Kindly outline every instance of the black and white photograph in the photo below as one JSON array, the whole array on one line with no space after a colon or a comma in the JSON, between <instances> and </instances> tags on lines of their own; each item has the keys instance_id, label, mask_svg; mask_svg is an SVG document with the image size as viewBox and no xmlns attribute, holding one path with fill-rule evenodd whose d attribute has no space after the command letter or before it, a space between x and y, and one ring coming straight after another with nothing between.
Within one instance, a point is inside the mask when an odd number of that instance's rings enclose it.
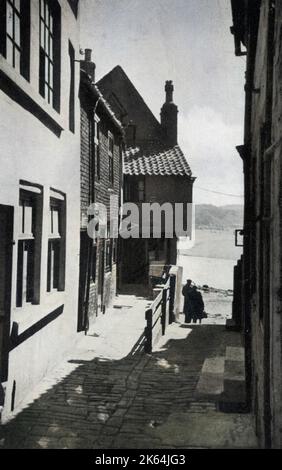
<instances>
[{"instance_id":1,"label":"black and white photograph","mask_svg":"<svg viewBox=\"0 0 282 470\"><path fill-rule=\"evenodd\" d=\"M282 0L0 0L0 450L82 450L87 451L88 464L123 468L142 465L186 468L194 455L211 451L282 449L282 39Z\"/></svg>"}]
</instances>

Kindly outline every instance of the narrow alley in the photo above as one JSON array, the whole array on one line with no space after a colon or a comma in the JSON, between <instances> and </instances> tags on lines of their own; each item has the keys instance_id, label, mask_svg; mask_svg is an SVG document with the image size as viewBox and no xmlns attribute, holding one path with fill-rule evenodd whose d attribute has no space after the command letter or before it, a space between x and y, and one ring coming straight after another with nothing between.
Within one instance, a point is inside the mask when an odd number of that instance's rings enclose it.
<instances>
[{"instance_id":1,"label":"narrow alley","mask_svg":"<svg viewBox=\"0 0 282 470\"><path fill-rule=\"evenodd\" d=\"M144 311L147 301L131 296L119 296L110 315L102 318L93 335L83 337L65 362L61 363L48 378L44 380L30 398L30 403L14 418L1 427L1 448L12 449L21 448L60 449L102 449L221 448L256 448L257 444L254 435L251 416L246 413L226 413L219 411L219 397L223 389L224 372L222 366L227 349L240 350L240 334L226 330L223 325L202 324L191 326L181 322L172 323L151 354L146 354L137 346L144 331Z\"/></svg>"},{"instance_id":2,"label":"narrow alley","mask_svg":"<svg viewBox=\"0 0 282 470\"><path fill-rule=\"evenodd\" d=\"M282 113L282 0L0 0L0 360L0 449L89 449L92 456L106 449L166 449L166 453L189 449L282 449L282 441Z\"/></svg>"}]
</instances>

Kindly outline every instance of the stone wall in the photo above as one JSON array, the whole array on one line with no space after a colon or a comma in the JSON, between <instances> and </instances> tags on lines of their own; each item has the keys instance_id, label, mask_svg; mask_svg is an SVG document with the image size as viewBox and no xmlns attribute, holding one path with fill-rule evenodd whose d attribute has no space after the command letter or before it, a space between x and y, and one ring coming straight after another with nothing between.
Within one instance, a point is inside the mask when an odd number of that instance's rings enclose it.
<instances>
[{"instance_id":1,"label":"stone wall","mask_svg":"<svg viewBox=\"0 0 282 470\"><path fill-rule=\"evenodd\" d=\"M262 447L281 447L281 425L282 421L281 398L282 385L281 376L281 251L281 139L282 87L281 83L282 73L281 39L282 6L280 1L272 2L262 0L259 12L259 22L257 38L250 34L247 44L248 53L247 60L247 72L248 80L246 86L247 95L245 145L245 176L247 197L246 202L247 211L245 218L245 242L248 247L248 252L244 247L244 283L251 285L250 298L245 298L244 303L250 305L250 329L245 319L245 332L247 336L251 333L251 366L249 372L251 384L251 404L256 417L256 429ZM251 52L256 42L256 52L253 58Z\"/></svg>"}]
</instances>

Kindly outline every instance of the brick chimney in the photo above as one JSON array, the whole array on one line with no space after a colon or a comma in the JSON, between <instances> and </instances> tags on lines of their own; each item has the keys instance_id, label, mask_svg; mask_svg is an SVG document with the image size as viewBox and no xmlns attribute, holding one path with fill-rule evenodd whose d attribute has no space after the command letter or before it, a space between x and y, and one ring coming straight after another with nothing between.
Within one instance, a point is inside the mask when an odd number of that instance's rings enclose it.
<instances>
[{"instance_id":1,"label":"brick chimney","mask_svg":"<svg viewBox=\"0 0 282 470\"><path fill-rule=\"evenodd\" d=\"M164 104L161 109L161 125L164 131L166 138L168 146L175 146L178 140L177 133L177 120L178 110L177 106L173 102L173 94L174 88L173 83L170 79L170 81L166 81L165 88L166 96L166 100Z\"/></svg>"},{"instance_id":2,"label":"brick chimney","mask_svg":"<svg viewBox=\"0 0 282 470\"><path fill-rule=\"evenodd\" d=\"M84 54L84 60L81 60L80 62L81 66L81 70L85 71L91 78L92 82L95 83L95 71L96 67L95 63L91 61L92 51L91 49L85 49Z\"/></svg>"}]
</instances>

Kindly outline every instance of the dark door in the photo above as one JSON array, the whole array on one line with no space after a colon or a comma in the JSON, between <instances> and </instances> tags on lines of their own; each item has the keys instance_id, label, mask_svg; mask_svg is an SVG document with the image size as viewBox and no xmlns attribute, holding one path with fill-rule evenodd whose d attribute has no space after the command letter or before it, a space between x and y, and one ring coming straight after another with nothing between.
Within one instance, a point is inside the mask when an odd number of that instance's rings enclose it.
<instances>
[{"instance_id":1,"label":"dark door","mask_svg":"<svg viewBox=\"0 0 282 470\"><path fill-rule=\"evenodd\" d=\"M105 313L104 298L104 289L105 267L105 241L104 239L100 239L98 243L99 243L99 259L98 280L98 307L99 313Z\"/></svg>"},{"instance_id":2,"label":"dark door","mask_svg":"<svg viewBox=\"0 0 282 470\"><path fill-rule=\"evenodd\" d=\"M0 379L2 382L7 380L8 372L9 339L10 324L11 302L12 255L13 247L13 223L14 209L8 206L0 205L0 362L1 374Z\"/></svg>"},{"instance_id":3,"label":"dark door","mask_svg":"<svg viewBox=\"0 0 282 470\"><path fill-rule=\"evenodd\" d=\"M88 329L88 319L89 297L89 270L90 244L88 235L86 231L81 231L80 238L80 260L79 283L79 293L78 316L78 331L83 331Z\"/></svg>"},{"instance_id":4,"label":"dark door","mask_svg":"<svg viewBox=\"0 0 282 470\"><path fill-rule=\"evenodd\" d=\"M122 279L123 283L128 284L148 284L148 270L149 268L147 256L147 240L140 238L130 238L122 241L123 244L122 249Z\"/></svg>"}]
</instances>

